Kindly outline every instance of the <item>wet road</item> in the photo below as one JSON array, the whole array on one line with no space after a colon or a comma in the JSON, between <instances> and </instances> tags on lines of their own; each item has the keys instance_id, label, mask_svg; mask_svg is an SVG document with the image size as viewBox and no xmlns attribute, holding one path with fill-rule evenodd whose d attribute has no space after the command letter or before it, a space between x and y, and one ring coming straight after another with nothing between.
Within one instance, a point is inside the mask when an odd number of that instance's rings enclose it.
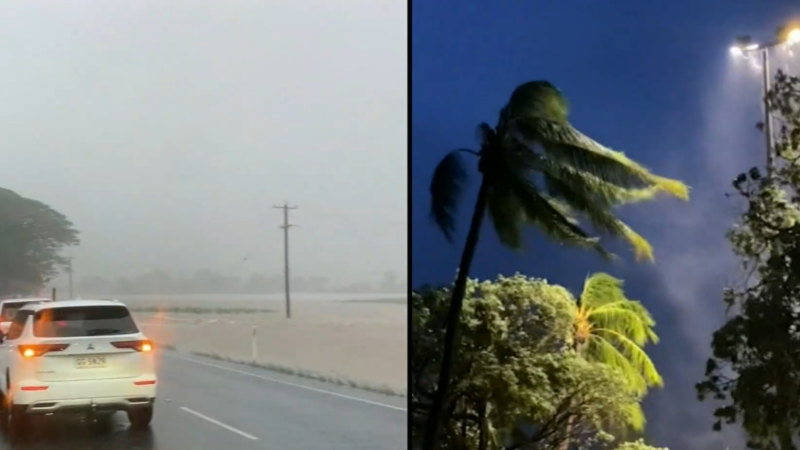
<instances>
[{"instance_id":1,"label":"wet road","mask_svg":"<svg viewBox=\"0 0 800 450\"><path fill-rule=\"evenodd\" d=\"M79 417L50 417L35 425L30 438L18 443L10 443L4 434L0 433L0 449L27 450L128 450L192 450L197 449L220 450L281 449L292 450L315 449L407 449L406 412L405 399L377 394L229 363L164 350L159 359L159 388L153 421L149 430L141 432L130 431L125 413L116 413L111 424L104 428L83 423Z\"/></svg>"}]
</instances>

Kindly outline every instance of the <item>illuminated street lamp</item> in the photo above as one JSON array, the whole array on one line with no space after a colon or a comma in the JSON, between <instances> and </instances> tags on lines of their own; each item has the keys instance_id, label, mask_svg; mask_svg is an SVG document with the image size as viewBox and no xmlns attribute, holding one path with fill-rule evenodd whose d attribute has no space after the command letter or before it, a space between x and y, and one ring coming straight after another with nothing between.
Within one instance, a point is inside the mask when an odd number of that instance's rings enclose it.
<instances>
[{"instance_id":1,"label":"illuminated street lamp","mask_svg":"<svg viewBox=\"0 0 800 450\"><path fill-rule=\"evenodd\" d=\"M761 54L762 61L762 65L764 104L764 121L766 141L766 167L767 177L771 176L773 168L773 157L772 153L773 147L772 122L767 95L770 89L770 79L769 50L780 45L794 45L800 43L800 25L793 24L779 29L776 40L766 44L760 44L753 42L750 36L740 36L735 39L735 43L730 49L731 56L740 57L757 52Z\"/></svg>"},{"instance_id":2,"label":"illuminated street lamp","mask_svg":"<svg viewBox=\"0 0 800 450\"><path fill-rule=\"evenodd\" d=\"M785 41L787 44L792 45L796 44L800 42L800 27L795 27L791 29L786 33Z\"/></svg>"}]
</instances>

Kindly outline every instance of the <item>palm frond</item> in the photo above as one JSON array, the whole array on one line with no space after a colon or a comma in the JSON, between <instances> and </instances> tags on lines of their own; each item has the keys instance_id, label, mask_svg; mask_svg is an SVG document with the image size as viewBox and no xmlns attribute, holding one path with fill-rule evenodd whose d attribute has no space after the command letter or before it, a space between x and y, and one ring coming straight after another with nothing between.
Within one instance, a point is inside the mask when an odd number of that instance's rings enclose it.
<instances>
[{"instance_id":1,"label":"palm frond","mask_svg":"<svg viewBox=\"0 0 800 450\"><path fill-rule=\"evenodd\" d=\"M575 223L574 219L567 216L543 196L531 180L524 178L523 174L513 171L509 171L507 181L521 204L527 222L537 226L550 238L555 241L564 244L581 246L594 249L605 257L612 257L599 243L599 238L591 237Z\"/></svg>"},{"instance_id":2,"label":"palm frond","mask_svg":"<svg viewBox=\"0 0 800 450\"><path fill-rule=\"evenodd\" d=\"M633 230L608 210L590 207L584 212L593 226L599 230L607 232L614 236L620 237L628 241L634 251L634 255L637 261L644 260L654 262L654 258L653 249L650 243L643 237Z\"/></svg>"},{"instance_id":3,"label":"palm frond","mask_svg":"<svg viewBox=\"0 0 800 450\"><path fill-rule=\"evenodd\" d=\"M551 195L560 196L572 193L578 194L592 203L602 207L609 207L639 202L654 199L662 190L657 186L650 186L642 188L625 188L605 181L593 174L578 171L570 167L556 164L546 158L541 158L539 164L544 175L545 185Z\"/></svg>"},{"instance_id":4,"label":"palm frond","mask_svg":"<svg viewBox=\"0 0 800 450\"><path fill-rule=\"evenodd\" d=\"M435 169L430 186L431 198L431 209L432 217L447 239L452 242L453 234L455 230L455 217L459 200L462 193L467 174L459 155L459 149L447 154L440 162Z\"/></svg>"},{"instance_id":5,"label":"palm frond","mask_svg":"<svg viewBox=\"0 0 800 450\"><path fill-rule=\"evenodd\" d=\"M654 322L650 316L642 316L641 311L634 306L634 303L638 304L638 302L621 301L607 304L595 309L590 309L588 313L588 320L595 326L599 328L605 328L617 330L621 333L628 337L637 345L642 347L652 340L653 344L658 342L658 338L652 329Z\"/></svg>"},{"instance_id":6,"label":"palm frond","mask_svg":"<svg viewBox=\"0 0 800 450\"><path fill-rule=\"evenodd\" d=\"M601 335L597 334L593 334L589 336L585 349L581 351L593 360L607 365L619 371L633 391L638 395L643 395L647 389L647 384L641 372L631 359L619 348Z\"/></svg>"},{"instance_id":7,"label":"palm frond","mask_svg":"<svg viewBox=\"0 0 800 450\"><path fill-rule=\"evenodd\" d=\"M640 318L641 322L649 327L654 327L656 323L647 309L638 301L626 299L605 303L591 309L592 312L602 313L607 310L620 309L628 310L635 314Z\"/></svg>"},{"instance_id":8,"label":"palm frond","mask_svg":"<svg viewBox=\"0 0 800 450\"><path fill-rule=\"evenodd\" d=\"M683 182L655 175L645 168L620 152L609 149L585 135L568 123L539 118L526 118L515 123L513 129L519 133L529 145L540 143L547 156L554 161L571 167L578 171L590 173L605 181L626 188L646 188L652 186L683 200L688 200L689 188Z\"/></svg>"},{"instance_id":9,"label":"palm frond","mask_svg":"<svg viewBox=\"0 0 800 450\"><path fill-rule=\"evenodd\" d=\"M620 354L624 356L631 368L637 372L646 386L663 386L663 380L654 365L652 361L643 349L628 337L618 331L608 328L595 328L593 336L599 337L605 342L613 341L613 347L619 350Z\"/></svg>"},{"instance_id":10,"label":"palm frond","mask_svg":"<svg viewBox=\"0 0 800 450\"><path fill-rule=\"evenodd\" d=\"M550 184L557 183L559 198L564 200L567 204L586 216L596 229L627 240L632 247L637 260L643 260L654 261L653 249L649 242L614 215L609 208L601 203L596 203L581 193L573 190L571 186L568 186L557 180L552 180Z\"/></svg>"},{"instance_id":11,"label":"palm frond","mask_svg":"<svg viewBox=\"0 0 800 450\"><path fill-rule=\"evenodd\" d=\"M489 185L487 196L487 208L496 232L501 243L514 250L518 250L522 249L521 228L524 217L522 213L522 206L515 194L508 184L498 180Z\"/></svg>"},{"instance_id":12,"label":"palm frond","mask_svg":"<svg viewBox=\"0 0 800 450\"><path fill-rule=\"evenodd\" d=\"M628 336L639 346L643 346L648 342L658 343L659 338L653 330L655 322L649 312L640 302L628 299L624 293L622 280L602 272L590 275L585 281L583 290L580 296L580 302L588 310L588 320L596 327L617 330Z\"/></svg>"},{"instance_id":13,"label":"palm frond","mask_svg":"<svg viewBox=\"0 0 800 450\"><path fill-rule=\"evenodd\" d=\"M566 122L569 108L568 101L556 87L547 81L540 80L528 82L518 86L512 93L508 102L501 112L501 123L506 124L520 119L531 118L545 118L551 120L562 120Z\"/></svg>"},{"instance_id":14,"label":"palm frond","mask_svg":"<svg viewBox=\"0 0 800 450\"><path fill-rule=\"evenodd\" d=\"M632 429L636 431L640 431L644 430L646 422L645 416L643 411L639 402L631 402L624 406L624 410L626 415L626 420L628 424Z\"/></svg>"},{"instance_id":15,"label":"palm frond","mask_svg":"<svg viewBox=\"0 0 800 450\"><path fill-rule=\"evenodd\" d=\"M642 236L633 230L620 220L616 219L617 225L622 231L623 237L630 243L634 250L635 258L638 260L646 260L654 262L653 250L651 244Z\"/></svg>"},{"instance_id":16,"label":"palm frond","mask_svg":"<svg viewBox=\"0 0 800 450\"><path fill-rule=\"evenodd\" d=\"M477 139L482 149L488 146L491 146L496 136L496 132L491 126L484 122L482 122L477 128Z\"/></svg>"},{"instance_id":17,"label":"palm frond","mask_svg":"<svg viewBox=\"0 0 800 450\"><path fill-rule=\"evenodd\" d=\"M608 303L613 303L627 300L624 294L623 287L624 281L603 272L599 272L587 276L580 297L580 303L587 308L595 308Z\"/></svg>"}]
</instances>

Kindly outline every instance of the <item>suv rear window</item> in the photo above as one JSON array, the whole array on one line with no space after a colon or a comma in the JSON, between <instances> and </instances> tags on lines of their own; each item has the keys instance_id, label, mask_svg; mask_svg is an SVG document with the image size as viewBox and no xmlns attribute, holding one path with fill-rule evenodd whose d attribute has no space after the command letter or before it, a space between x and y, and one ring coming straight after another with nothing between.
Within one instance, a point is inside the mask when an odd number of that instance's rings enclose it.
<instances>
[{"instance_id":1,"label":"suv rear window","mask_svg":"<svg viewBox=\"0 0 800 450\"><path fill-rule=\"evenodd\" d=\"M17 311L23 306L32 302L7 302L2 305L2 310L0 313L0 320L5 321L12 321Z\"/></svg>"},{"instance_id":2,"label":"suv rear window","mask_svg":"<svg viewBox=\"0 0 800 450\"><path fill-rule=\"evenodd\" d=\"M32 313L31 311L26 310L22 311L18 311L14 318L8 330L7 339L16 339L20 337L24 328L26 322L28 318Z\"/></svg>"},{"instance_id":3,"label":"suv rear window","mask_svg":"<svg viewBox=\"0 0 800 450\"><path fill-rule=\"evenodd\" d=\"M33 327L33 334L38 337L68 337L113 335L137 333L138 330L127 308L123 306L82 306L78 307L66 307L50 308L38 311L35 316Z\"/></svg>"}]
</instances>

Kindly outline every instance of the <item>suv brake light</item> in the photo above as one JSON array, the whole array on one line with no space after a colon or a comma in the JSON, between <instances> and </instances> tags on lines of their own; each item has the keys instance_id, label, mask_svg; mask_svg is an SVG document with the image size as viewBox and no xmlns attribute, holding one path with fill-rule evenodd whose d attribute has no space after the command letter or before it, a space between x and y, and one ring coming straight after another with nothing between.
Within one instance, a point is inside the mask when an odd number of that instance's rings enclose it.
<instances>
[{"instance_id":1,"label":"suv brake light","mask_svg":"<svg viewBox=\"0 0 800 450\"><path fill-rule=\"evenodd\" d=\"M45 353L52 352L62 351L66 349L70 344L37 344L35 345L19 345L18 349L20 353L23 357L28 358L36 357L44 355Z\"/></svg>"},{"instance_id":2,"label":"suv brake light","mask_svg":"<svg viewBox=\"0 0 800 450\"><path fill-rule=\"evenodd\" d=\"M133 349L140 352L148 352L153 349L153 345L151 341L147 340L136 340L132 341L124 341L112 342L112 345L117 348L124 349L128 348Z\"/></svg>"}]
</instances>

